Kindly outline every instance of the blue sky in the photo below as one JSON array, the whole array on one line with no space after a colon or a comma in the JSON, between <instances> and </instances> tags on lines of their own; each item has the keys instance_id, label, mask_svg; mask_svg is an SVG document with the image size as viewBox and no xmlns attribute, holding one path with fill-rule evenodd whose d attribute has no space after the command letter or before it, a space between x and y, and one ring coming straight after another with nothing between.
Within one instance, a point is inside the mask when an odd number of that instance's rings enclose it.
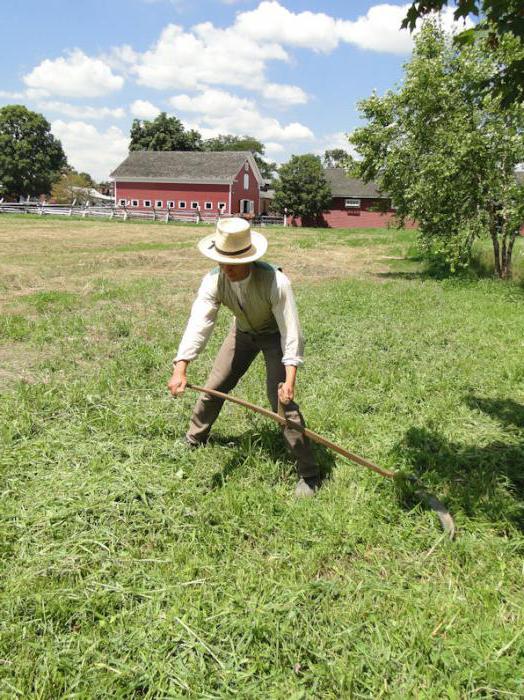
<instances>
[{"instance_id":1,"label":"blue sky","mask_svg":"<svg viewBox=\"0 0 524 700\"><path fill-rule=\"evenodd\" d=\"M322 152L327 148L348 146L345 135L359 124L357 102L375 89L380 93L398 84L413 43L408 32L398 30L408 4L391 2L325 0L321 2L288 0L91 0L2 0L2 16L9 19L0 23L0 104L24 104L46 116L73 166L104 180L126 155L132 119L151 119L162 110L178 116L187 127L197 128L206 138L220 133L249 134L263 141L269 159L284 163L292 153ZM451 24L449 11L443 21Z\"/></svg>"}]
</instances>

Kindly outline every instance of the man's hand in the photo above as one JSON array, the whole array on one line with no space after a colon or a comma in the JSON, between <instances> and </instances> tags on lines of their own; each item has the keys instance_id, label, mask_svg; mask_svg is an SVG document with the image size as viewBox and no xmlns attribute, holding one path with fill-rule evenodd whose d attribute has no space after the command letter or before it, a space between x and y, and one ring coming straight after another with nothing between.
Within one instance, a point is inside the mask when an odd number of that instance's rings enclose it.
<instances>
[{"instance_id":1,"label":"man's hand","mask_svg":"<svg viewBox=\"0 0 524 700\"><path fill-rule=\"evenodd\" d=\"M294 385L287 381L280 385L278 393L278 397L281 403L285 405L292 401L294 397Z\"/></svg>"},{"instance_id":2,"label":"man's hand","mask_svg":"<svg viewBox=\"0 0 524 700\"><path fill-rule=\"evenodd\" d=\"M167 385L170 392L174 398L183 394L187 385L186 369L188 362L183 360L177 362L170 380Z\"/></svg>"},{"instance_id":3,"label":"man's hand","mask_svg":"<svg viewBox=\"0 0 524 700\"><path fill-rule=\"evenodd\" d=\"M278 396L281 403L285 405L294 400L294 390L296 378L296 373L297 369L296 366L290 365L285 365L285 372L286 375L284 383L279 385Z\"/></svg>"}]
</instances>

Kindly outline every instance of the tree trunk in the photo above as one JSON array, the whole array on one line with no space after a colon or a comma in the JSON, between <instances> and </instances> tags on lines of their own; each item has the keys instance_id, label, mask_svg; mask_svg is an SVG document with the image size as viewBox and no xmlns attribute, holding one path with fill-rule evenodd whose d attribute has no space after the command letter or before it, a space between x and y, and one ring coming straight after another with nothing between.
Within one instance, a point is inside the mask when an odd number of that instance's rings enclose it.
<instances>
[{"instance_id":1,"label":"tree trunk","mask_svg":"<svg viewBox=\"0 0 524 700\"><path fill-rule=\"evenodd\" d=\"M496 226L493 225L493 222L490 222L490 232L493 246L494 260L495 270L499 278L501 278L502 274L500 256L500 249L499 242L497 234Z\"/></svg>"},{"instance_id":2,"label":"tree trunk","mask_svg":"<svg viewBox=\"0 0 524 700\"><path fill-rule=\"evenodd\" d=\"M508 242L507 247L504 240L504 253L502 261L502 273L501 277L504 279L510 279L512 274L512 255L514 244L518 233L517 229L510 234L505 234L504 239L508 238Z\"/></svg>"}]
</instances>

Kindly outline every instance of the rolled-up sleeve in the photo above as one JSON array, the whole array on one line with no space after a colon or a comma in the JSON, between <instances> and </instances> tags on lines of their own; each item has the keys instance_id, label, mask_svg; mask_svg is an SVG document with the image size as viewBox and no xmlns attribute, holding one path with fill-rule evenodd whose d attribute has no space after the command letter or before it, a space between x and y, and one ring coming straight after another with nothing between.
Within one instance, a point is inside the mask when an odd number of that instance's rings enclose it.
<instances>
[{"instance_id":1,"label":"rolled-up sleeve","mask_svg":"<svg viewBox=\"0 0 524 700\"><path fill-rule=\"evenodd\" d=\"M304 342L295 301L290 281L282 272L277 270L271 292L271 299L272 311L278 326L281 336L281 342L283 357L281 362L285 365L301 366L304 361Z\"/></svg>"},{"instance_id":2,"label":"rolled-up sleeve","mask_svg":"<svg viewBox=\"0 0 524 700\"><path fill-rule=\"evenodd\" d=\"M214 328L220 304L216 296L218 275L211 273L204 277L192 307L190 316L176 355L173 361L185 360L192 361L204 349Z\"/></svg>"}]
</instances>

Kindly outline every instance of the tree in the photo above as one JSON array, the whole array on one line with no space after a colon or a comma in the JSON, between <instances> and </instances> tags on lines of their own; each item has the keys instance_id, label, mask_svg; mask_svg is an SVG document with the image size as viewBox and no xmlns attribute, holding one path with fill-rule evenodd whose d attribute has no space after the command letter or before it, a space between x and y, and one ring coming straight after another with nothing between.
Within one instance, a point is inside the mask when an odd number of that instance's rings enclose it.
<instances>
[{"instance_id":1,"label":"tree","mask_svg":"<svg viewBox=\"0 0 524 700\"><path fill-rule=\"evenodd\" d=\"M152 121L134 119L132 125L130 133L131 141L129 148L130 151L150 150L155 151L202 151L202 139L200 133L195 130L186 131L181 121L175 117L162 112Z\"/></svg>"},{"instance_id":2,"label":"tree","mask_svg":"<svg viewBox=\"0 0 524 700\"><path fill-rule=\"evenodd\" d=\"M243 136L236 136L227 134L204 140L203 147L205 151L251 151L256 161L263 178L267 180L272 180L277 167L275 162L269 162L264 159L265 147L260 141L253 137L247 135Z\"/></svg>"},{"instance_id":3,"label":"tree","mask_svg":"<svg viewBox=\"0 0 524 700\"><path fill-rule=\"evenodd\" d=\"M341 148L336 148L332 149L329 149L324 152L323 163L326 168L343 168L348 175L356 177L358 176L358 163L350 153Z\"/></svg>"},{"instance_id":4,"label":"tree","mask_svg":"<svg viewBox=\"0 0 524 700\"><path fill-rule=\"evenodd\" d=\"M316 220L321 213L329 209L332 196L330 188L325 176L320 157L310 154L297 156L293 155L288 163L281 166L278 179L275 184L275 196L272 204L276 210L282 213L287 209L290 216Z\"/></svg>"},{"instance_id":5,"label":"tree","mask_svg":"<svg viewBox=\"0 0 524 700\"><path fill-rule=\"evenodd\" d=\"M51 134L49 122L40 114L31 111L21 105L9 105L0 109L0 190L3 194L14 198L49 194L53 182L67 161L60 142Z\"/></svg>"},{"instance_id":6,"label":"tree","mask_svg":"<svg viewBox=\"0 0 524 700\"><path fill-rule=\"evenodd\" d=\"M405 67L405 74L401 88L382 97L375 95L361 102L359 107L368 124L354 132L350 140L363 157L360 167L361 176L366 180L375 180L380 189L392 196L400 222L411 217L419 222L422 247L427 254L443 258L453 267L469 263L473 241L481 235L491 236L496 272L502 278L510 277L513 246L524 217L524 188L518 185L515 176L516 165L524 160L524 108L520 105L501 106L501 98L479 91L480 83L496 72L499 58L477 42L458 52L450 40L433 21L425 23L417 39L412 59ZM515 49L515 37L502 38L499 50L509 52Z\"/></svg>"},{"instance_id":7,"label":"tree","mask_svg":"<svg viewBox=\"0 0 524 700\"><path fill-rule=\"evenodd\" d=\"M522 0L453 0L456 7L454 18L458 20L472 14L482 19L474 29L466 30L457 36L456 40L459 45L467 45L472 43L479 38L488 50L496 51L502 38L508 34L514 36L520 45L520 49L524 48L524 8ZM520 56L509 56L505 63L500 64L492 78L484 83L484 88L492 91L494 95L501 96L503 105L524 101L524 57ZM450 0L414 0L401 26L413 31L418 20L430 13L440 11Z\"/></svg>"},{"instance_id":8,"label":"tree","mask_svg":"<svg viewBox=\"0 0 524 700\"><path fill-rule=\"evenodd\" d=\"M87 173L65 172L60 177L54 184L51 193L52 198L59 204L71 204L76 200L77 204L83 204L91 199L87 191L94 186L92 178Z\"/></svg>"}]
</instances>

